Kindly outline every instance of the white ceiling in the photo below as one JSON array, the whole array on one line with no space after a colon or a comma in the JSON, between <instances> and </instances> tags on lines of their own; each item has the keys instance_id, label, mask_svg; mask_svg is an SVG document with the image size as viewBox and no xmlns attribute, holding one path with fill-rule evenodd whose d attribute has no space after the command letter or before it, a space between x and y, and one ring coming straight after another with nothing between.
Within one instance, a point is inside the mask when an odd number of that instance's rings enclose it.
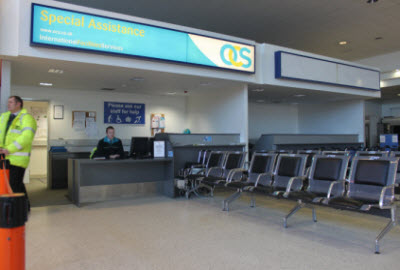
<instances>
[{"instance_id":1,"label":"white ceiling","mask_svg":"<svg viewBox=\"0 0 400 270\"><path fill-rule=\"evenodd\" d=\"M219 0L198 2L181 0L160 1L148 0L127 1L123 0L63 0L66 2L188 26L268 43L276 44L314 53L350 60L367 57L383 53L399 50L400 37L397 33L400 23L400 0L381 0L374 4L367 4L365 0L257 0L249 1L237 0L223 1ZM41 82L52 82L54 89L73 89L98 91L102 88L115 88L114 92L126 92L153 95L165 95L169 92L175 92L179 96L191 95L203 91L211 91L230 88L237 83L221 80L100 65L19 57L12 62L12 85L37 86ZM263 103L280 103L295 104L338 101L361 98L357 96L293 88L249 85L249 101L263 100ZM389 99L397 98L397 89L383 90L383 98ZM63 69L63 75L47 73L50 68ZM338 46L339 40L346 40L350 43L345 46ZM131 80L135 77L144 77L143 81ZM257 88L264 88L264 92L252 92ZM304 94L304 97L293 97L297 94ZM374 40L379 36L384 38L380 40Z\"/></svg>"},{"instance_id":2,"label":"white ceiling","mask_svg":"<svg viewBox=\"0 0 400 270\"><path fill-rule=\"evenodd\" d=\"M60 0L65 2L147 18L206 30L254 40L260 43L270 43L346 60L355 60L400 50L400 36L398 32L400 25L400 0L380 0L376 3L368 4L366 0L244 0L205 0L201 1L179 0L158 1L154 0L137 0L133 1L119 0ZM337 43L343 40L349 41L347 46L341 46ZM383 37L379 40L374 39L378 37Z\"/></svg>"},{"instance_id":3,"label":"white ceiling","mask_svg":"<svg viewBox=\"0 0 400 270\"><path fill-rule=\"evenodd\" d=\"M213 79L159 72L148 71L101 65L88 64L27 57L19 57L12 61L12 85L27 86L39 86L39 82L47 82L53 84L52 89L68 89L98 91L102 88L114 88L114 92L121 92L152 95L167 95L168 92L176 92L176 96L187 96L209 91L215 91L231 88L239 83L230 81ZM359 99L360 97L351 95L283 87L249 85L249 101L254 102L262 99L266 103L315 103L354 99ZM63 70L63 74L54 74L48 73L49 69L58 69ZM251 90L263 87L264 92L255 92ZM298 98L293 96L297 94L303 94L307 96ZM132 79L139 77L144 80L138 81Z\"/></svg>"},{"instance_id":4,"label":"white ceiling","mask_svg":"<svg viewBox=\"0 0 400 270\"><path fill-rule=\"evenodd\" d=\"M229 89L235 83L228 81L167 73L124 68L119 67L62 61L25 57L19 57L12 61L12 84L23 86L39 86L40 82L51 83L55 89L68 89L98 91L103 88L112 88L117 92L125 92L152 95L167 95L168 92L176 92L177 95L185 95L184 91L188 91L188 94L201 91L222 88ZM48 73L49 69L56 69L63 70L63 74L56 74ZM134 78L143 78L143 80L134 80Z\"/></svg>"},{"instance_id":5,"label":"white ceiling","mask_svg":"<svg viewBox=\"0 0 400 270\"><path fill-rule=\"evenodd\" d=\"M397 95L400 94L400 85L396 85L398 86L393 86L384 88L382 91L381 101L385 101L400 102L400 96Z\"/></svg>"}]
</instances>

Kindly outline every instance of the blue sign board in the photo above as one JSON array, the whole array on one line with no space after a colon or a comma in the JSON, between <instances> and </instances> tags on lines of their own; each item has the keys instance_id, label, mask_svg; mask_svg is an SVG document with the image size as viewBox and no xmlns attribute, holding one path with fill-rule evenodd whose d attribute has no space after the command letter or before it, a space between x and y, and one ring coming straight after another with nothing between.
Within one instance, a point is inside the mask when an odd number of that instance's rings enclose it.
<instances>
[{"instance_id":1,"label":"blue sign board","mask_svg":"<svg viewBox=\"0 0 400 270\"><path fill-rule=\"evenodd\" d=\"M255 73L255 46L246 44L228 41L150 25L74 11L36 4L32 5L31 45L38 45L67 48L148 58L192 64L252 73Z\"/></svg>"},{"instance_id":2,"label":"blue sign board","mask_svg":"<svg viewBox=\"0 0 400 270\"><path fill-rule=\"evenodd\" d=\"M114 102L104 102L104 123L109 124L128 124L145 125L145 104L126 103Z\"/></svg>"}]
</instances>

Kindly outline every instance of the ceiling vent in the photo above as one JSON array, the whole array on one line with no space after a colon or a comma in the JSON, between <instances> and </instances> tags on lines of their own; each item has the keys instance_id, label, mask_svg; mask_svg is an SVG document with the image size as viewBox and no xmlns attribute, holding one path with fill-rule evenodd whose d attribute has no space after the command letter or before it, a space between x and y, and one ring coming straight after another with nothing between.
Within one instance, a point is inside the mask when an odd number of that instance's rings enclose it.
<instances>
[{"instance_id":1,"label":"ceiling vent","mask_svg":"<svg viewBox=\"0 0 400 270\"><path fill-rule=\"evenodd\" d=\"M102 88L99 90L106 91L113 91L116 89L114 88Z\"/></svg>"}]
</instances>

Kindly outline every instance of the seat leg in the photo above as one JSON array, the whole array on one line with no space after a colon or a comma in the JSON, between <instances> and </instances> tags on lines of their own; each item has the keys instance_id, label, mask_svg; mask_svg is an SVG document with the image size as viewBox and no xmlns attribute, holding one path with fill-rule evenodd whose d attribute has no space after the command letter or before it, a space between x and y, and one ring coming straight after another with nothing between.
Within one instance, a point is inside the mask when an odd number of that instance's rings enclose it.
<instances>
[{"instance_id":1,"label":"seat leg","mask_svg":"<svg viewBox=\"0 0 400 270\"><path fill-rule=\"evenodd\" d=\"M242 195L242 191L239 188L239 190L231 195L223 201L223 209L221 210L225 211L229 211L229 204L236 200L237 199Z\"/></svg>"},{"instance_id":2,"label":"seat leg","mask_svg":"<svg viewBox=\"0 0 400 270\"><path fill-rule=\"evenodd\" d=\"M391 219L384 229L380 232L380 234L376 237L375 244L375 254L380 254L380 245L379 241L394 227L396 226L397 220L397 214L396 212L397 210L395 205L393 205L391 209Z\"/></svg>"},{"instance_id":3,"label":"seat leg","mask_svg":"<svg viewBox=\"0 0 400 270\"><path fill-rule=\"evenodd\" d=\"M251 198L250 207L254 208L256 205L255 200L255 196L253 192L251 192Z\"/></svg>"},{"instance_id":4,"label":"seat leg","mask_svg":"<svg viewBox=\"0 0 400 270\"><path fill-rule=\"evenodd\" d=\"M208 186L200 183L200 184L197 185L186 191L185 194L186 198L188 199L190 198L190 194L193 193L197 196L200 197L202 196L197 192L199 188L203 188L202 187L209 189L211 192L211 187Z\"/></svg>"},{"instance_id":5,"label":"seat leg","mask_svg":"<svg viewBox=\"0 0 400 270\"><path fill-rule=\"evenodd\" d=\"M287 215L284 219L284 225L283 223L284 228L285 228L289 227L287 225L287 220L294 214L298 211L305 206L305 204L300 202L298 202L298 203Z\"/></svg>"},{"instance_id":6,"label":"seat leg","mask_svg":"<svg viewBox=\"0 0 400 270\"><path fill-rule=\"evenodd\" d=\"M315 207L312 207L312 213L313 221L316 222L317 222L317 217Z\"/></svg>"},{"instance_id":7,"label":"seat leg","mask_svg":"<svg viewBox=\"0 0 400 270\"><path fill-rule=\"evenodd\" d=\"M190 194L193 193L197 194L196 193L197 187L194 187L190 189L185 192L185 195L188 200L190 198Z\"/></svg>"},{"instance_id":8,"label":"seat leg","mask_svg":"<svg viewBox=\"0 0 400 270\"><path fill-rule=\"evenodd\" d=\"M210 196L213 197L214 197L214 191L215 187L213 187L205 186L208 187L210 190Z\"/></svg>"}]
</instances>

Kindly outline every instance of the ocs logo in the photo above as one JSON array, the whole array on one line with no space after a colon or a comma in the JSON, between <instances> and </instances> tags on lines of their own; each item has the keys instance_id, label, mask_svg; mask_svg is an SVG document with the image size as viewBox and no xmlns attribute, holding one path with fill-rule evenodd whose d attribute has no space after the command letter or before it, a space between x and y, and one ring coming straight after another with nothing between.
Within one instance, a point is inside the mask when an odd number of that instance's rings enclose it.
<instances>
[{"instance_id":1,"label":"ocs logo","mask_svg":"<svg viewBox=\"0 0 400 270\"><path fill-rule=\"evenodd\" d=\"M225 44L221 49L220 54L222 60L226 65L245 68L249 68L251 66L252 62L251 58L247 55L251 53L250 49L247 48L229 44ZM228 51L227 55L226 55L226 51ZM228 59L225 58L228 56Z\"/></svg>"}]
</instances>

